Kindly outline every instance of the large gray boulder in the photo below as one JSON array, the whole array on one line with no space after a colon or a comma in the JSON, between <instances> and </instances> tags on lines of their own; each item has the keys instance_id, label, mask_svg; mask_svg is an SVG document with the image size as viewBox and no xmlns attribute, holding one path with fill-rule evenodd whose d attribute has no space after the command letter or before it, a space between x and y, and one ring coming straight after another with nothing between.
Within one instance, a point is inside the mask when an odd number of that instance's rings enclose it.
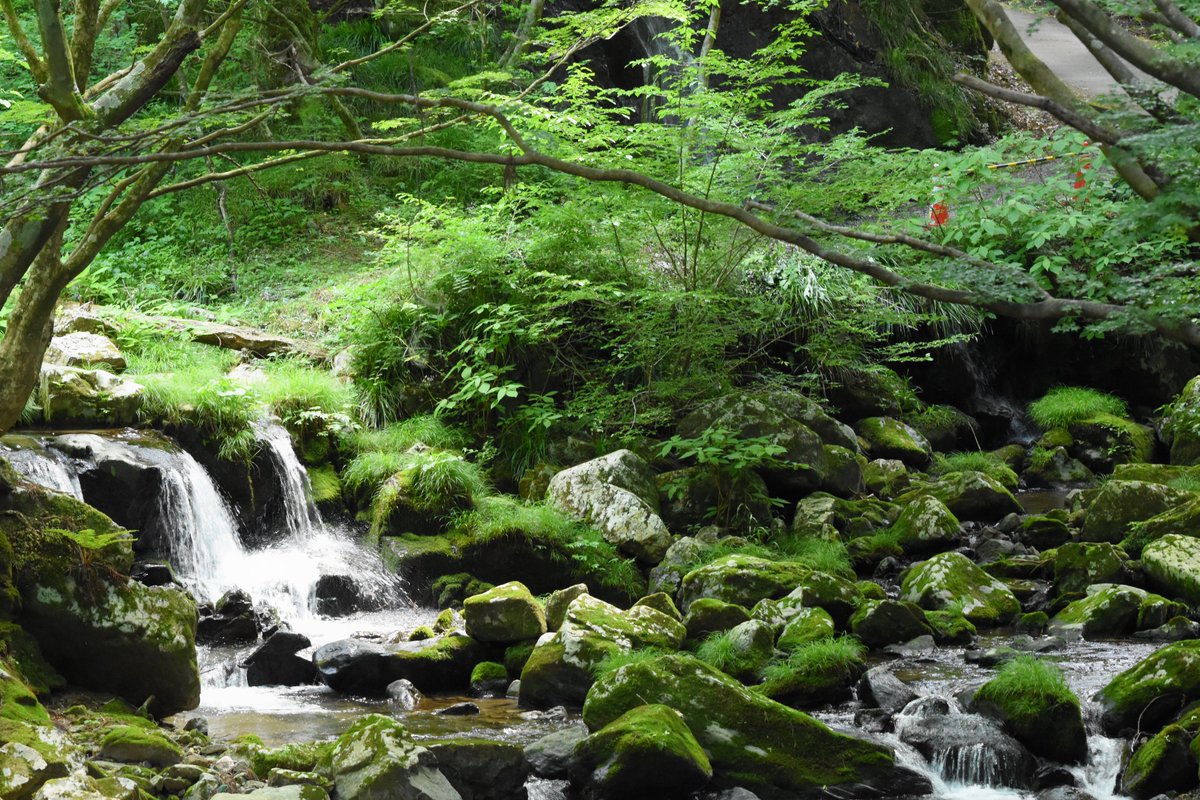
<instances>
[{"instance_id":1,"label":"large gray boulder","mask_svg":"<svg viewBox=\"0 0 1200 800\"><path fill-rule=\"evenodd\" d=\"M115 343L107 337L96 333L82 332L74 332L53 337L46 351L44 362L48 364L75 367L91 367L105 365L114 372L123 372L127 365L124 357Z\"/></svg>"},{"instance_id":2,"label":"large gray boulder","mask_svg":"<svg viewBox=\"0 0 1200 800\"><path fill-rule=\"evenodd\" d=\"M674 539L659 515L658 490L648 465L629 450L620 450L560 472L551 480L547 493L547 501L556 508L597 528L608 541L645 564L652 566L661 562Z\"/></svg>"},{"instance_id":3,"label":"large gray boulder","mask_svg":"<svg viewBox=\"0 0 1200 800\"><path fill-rule=\"evenodd\" d=\"M1194 498L1192 493L1157 483L1131 480L1110 480L1105 482L1088 507L1081 535L1082 541L1118 543L1130 532L1130 524L1147 520Z\"/></svg>"}]
</instances>

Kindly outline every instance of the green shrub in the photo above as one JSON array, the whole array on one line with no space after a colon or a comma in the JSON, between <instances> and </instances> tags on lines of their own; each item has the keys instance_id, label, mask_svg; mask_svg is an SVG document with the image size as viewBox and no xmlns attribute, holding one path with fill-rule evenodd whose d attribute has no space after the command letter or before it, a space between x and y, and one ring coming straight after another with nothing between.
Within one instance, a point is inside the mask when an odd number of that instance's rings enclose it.
<instances>
[{"instance_id":1,"label":"green shrub","mask_svg":"<svg viewBox=\"0 0 1200 800\"><path fill-rule=\"evenodd\" d=\"M401 454L398 460L399 466L394 475L398 479L394 482L386 482L376 493L377 513L386 513L390 505L402 500L417 509L444 509L454 504L454 499L471 499L483 496L490 492L490 486L481 468L456 453L431 449L427 450L414 450Z\"/></svg>"},{"instance_id":2,"label":"green shrub","mask_svg":"<svg viewBox=\"0 0 1200 800\"><path fill-rule=\"evenodd\" d=\"M995 479L1010 490L1016 490L1020 478L997 454L984 451L969 451L935 455L930 471L937 476L953 472L970 471L981 472Z\"/></svg>"},{"instance_id":3,"label":"green shrub","mask_svg":"<svg viewBox=\"0 0 1200 800\"><path fill-rule=\"evenodd\" d=\"M460 450L468 444L468 438L464 432L449 425L443 420L431 414L414 416L381 428L359 430L351 436L350 444L353 450L359 453L374 452L404 452L419 443L434 448L448 450Z\"/></svg>"},{"instance_id":4,"label":"green shrub","mask_svg":"<svg viewBox=\"0 0 1200 800\"><path fill-rule=\"evenodd\" d=\"M1028 720L1037 716L1050 704L1067 704L1079 707L1079 700L1067 684L1061 669L1048 662L1029 655L1021 655L1006 663L996 676L982 687L976 695L976 700L994 702L1002 707L1015 718Z\"/></svg>"},{"instance_id":5,"label":"green shrub","mask_svg":"<svg viewBox=\"0 0 1200 800\"><path fill-rule=\"evenodd\" d=\"M855 573L845 546L841 542L809 537L788 536L781 539L774 546L775 552L784 559L805 564L815 570L853 580Z\"/></svg>"},{"instance_id":6,"label":"green shrub","mask_svg":"<svg viewBox=\"0 0 1200 800\"><path fill-rule=\"evenodd\" d=\"M284 358L259 362L268 379L257 390L262 401L286 422L290 422L303 412L319 411L326 414L343 413L353 408L353 388L325 369L313 366L304 359L294 358Z\"/></svg>"},{"instance_id":7,"label":"green shrub","mask_svg":"<svg viewBox=\"0 0 1200 800\"><path fill-rule=\"evenodd\" d=\"M1045 430L1068 427L1071 423L1081 421L1103 414L1124 418L1128 414L1125 402L1112 395L1088 388L1063 386L1052 389L1043 397L1030 405L1029 412L1035 423Z\"/></svg>"}]
</instances>

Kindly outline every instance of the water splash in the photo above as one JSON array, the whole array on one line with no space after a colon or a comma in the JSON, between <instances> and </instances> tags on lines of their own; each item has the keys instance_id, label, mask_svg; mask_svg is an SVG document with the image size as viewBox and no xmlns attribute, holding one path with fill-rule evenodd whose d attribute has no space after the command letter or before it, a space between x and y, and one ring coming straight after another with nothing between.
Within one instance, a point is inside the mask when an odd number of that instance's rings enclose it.
<instances>
[{"instance_id":1,"label":"water splash","mask_svg":"<svg viewBox=\"0 0 1200 800\"><path fill-rule=\"evenodd\" d=\"M256 437L263 446L274 467L274 473L280 477L280 487L283 509L283 533L287 539L302 539L312 535L321 525L320 516L312 502L311 485L306 471L295 454L290 435L282 425L272 421L262 421L255 426Z\"/></svg>"},{"instance_id":2,"label":"water splash","mask_svg":"<svg viewBox=\"0 0 1200 800\"><path fill-rule=\"evenodd\" d=\"M11 438L5 445L0 445L0 452L22 476L34 483L44 487L83 500L83 494L78 477L67 456L59 451L43 448L32 443L18 442Z\"/></svg>"}]
</instances>

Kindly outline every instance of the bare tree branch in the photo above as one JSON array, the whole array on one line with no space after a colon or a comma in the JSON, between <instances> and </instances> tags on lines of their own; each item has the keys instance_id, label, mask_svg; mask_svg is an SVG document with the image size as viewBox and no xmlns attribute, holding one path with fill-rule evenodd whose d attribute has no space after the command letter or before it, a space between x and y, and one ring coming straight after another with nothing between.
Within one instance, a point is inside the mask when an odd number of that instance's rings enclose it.
<instances>
[{"instance_id":1,"label":"bare tree branch","mask_svg":"<svg viewBox=\"0 0 1200 800\"><path fill-rule=\"evenodd\" d=\"M1112 145L1118 143L1122 137L1120 133L1096 123L1091 119L1080 115L1071 109L1047 97L1041 95L1022 92L997 86L972 75L960 73L951 77L954 82L999 100L1045 110L1066 124L1084 133L1094 140Z\"/></svg>"},{"instance_id":2,"label":"bare tree branch","mask_svg":"<svg viewBox=\"0 0 1200 800\"><path fill-rule=\"evenodd\" d=\"M1185 13L1171 0L1154 0L1155 5L1166 22L1176 30L1185 36L1192 39L1200 39L1200 24Z\"/></svg>"},{"instance_id":3,"label":"bare tree branch","mask_svg":"<svg viewBox=\"0 0 1200 800\"><path fill-rule=\"evenodd\" d=\"M39 83L46 82L48 75L47 69L20 22L19 17L11 0L0 0L0 5L6 20L10 33L25 59L35 80Z\"/></svg>"}]
</instances>

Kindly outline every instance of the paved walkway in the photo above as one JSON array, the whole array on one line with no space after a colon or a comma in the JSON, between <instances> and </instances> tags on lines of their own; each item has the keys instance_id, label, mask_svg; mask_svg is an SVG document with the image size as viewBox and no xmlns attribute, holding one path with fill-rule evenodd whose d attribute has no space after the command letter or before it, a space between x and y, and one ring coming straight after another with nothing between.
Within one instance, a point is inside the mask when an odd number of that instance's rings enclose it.
<instances>
[{"instance_id":1,"label":"paved walkway","mask_svg":"<svg viewBox=\"0 0 1200 800\"><path fill-rule=\"evenodd\" d=\"M1010 7L1006 7L1009 16L1031 50L1066 83L1087 95L1093 96L1114 91L1119 86L1068 28L1051 17L1046 17ZM1036 22L1036 27L1030 33L1030 26Z\"/></svg>"}]
</instances>

